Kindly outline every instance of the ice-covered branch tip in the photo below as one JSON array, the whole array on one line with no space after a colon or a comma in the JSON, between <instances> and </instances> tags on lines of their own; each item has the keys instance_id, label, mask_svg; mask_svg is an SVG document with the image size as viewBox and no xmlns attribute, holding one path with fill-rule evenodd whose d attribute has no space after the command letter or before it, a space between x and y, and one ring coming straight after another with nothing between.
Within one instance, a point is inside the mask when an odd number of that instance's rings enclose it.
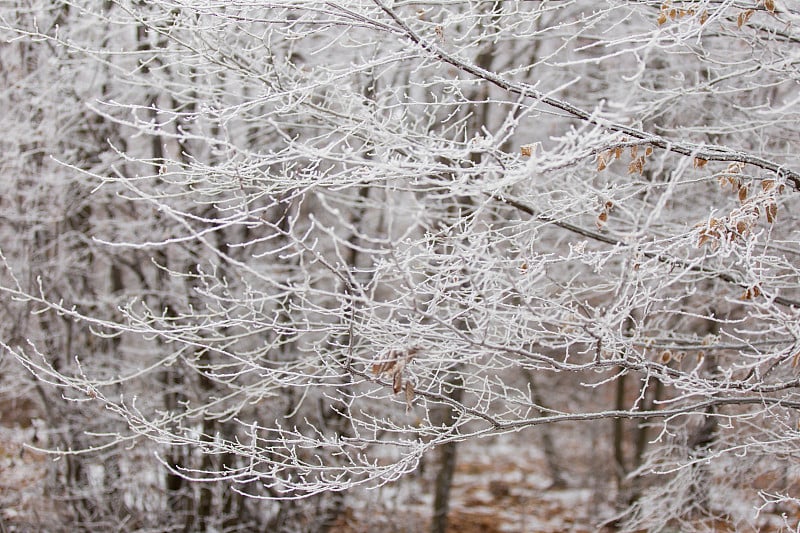
<instances>
[{"instance_id":1,"label":"ice-covered branch tip","mask_svg":"<svg viewBox=\"0 0 800 533\"><path fill-rule=\"evenodd\" d=\"M448 53L435 43L424 39L407 24L395 11L380 0L373 0L400 28L398 34L410 40L424 50L441 60L462 71L484 80L508 92L519 96L533 99L565 112L581 120L615 132L621 133L645 142L652 146L685 156L711 161L746 163L774 173L779 178L789 181L795 190L800 191L800 173L775 162L755 155L728 148L673 141L658 135L601 118L566 101L546 95L525 83L508 80L497 74L458 58Z\"/></svg>"}]
</instances>

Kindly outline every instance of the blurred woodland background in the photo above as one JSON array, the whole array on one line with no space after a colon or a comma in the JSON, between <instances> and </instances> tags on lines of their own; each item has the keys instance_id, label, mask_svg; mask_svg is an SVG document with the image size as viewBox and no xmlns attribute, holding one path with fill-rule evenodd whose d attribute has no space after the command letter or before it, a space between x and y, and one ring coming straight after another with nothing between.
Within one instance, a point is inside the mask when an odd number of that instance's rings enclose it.
<instances>
[{"instance_id":1,"label":"blurred woodland background","mask_svg":"<svg viewBox=\"0 0 800 533\"><path fill-rule=\"evenodd\" d=\"M0 531L597 531L797 531L800 512L798 409L800 405L800 4L793 0L599 1L13 0L0 3L0 524Z\"/></svg>"}]
</instances>

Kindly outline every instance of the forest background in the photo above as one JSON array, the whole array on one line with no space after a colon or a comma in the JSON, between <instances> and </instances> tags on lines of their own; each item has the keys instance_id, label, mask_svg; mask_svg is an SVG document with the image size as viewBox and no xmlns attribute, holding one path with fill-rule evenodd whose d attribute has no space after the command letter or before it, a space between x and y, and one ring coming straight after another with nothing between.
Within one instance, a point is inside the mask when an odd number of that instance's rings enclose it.
<instances>
[{"instance_id":1,"label":"forest background","mask_svg":"<svg viewBox=\"0 0 800 533\"><path fill-rule=\"evenodd\" d=\"M800 5L794 0L599 1L27 0L0 3L0 473L0 531L447 531L516 531L609 530L634 531L799 530L800 506L798 477L800 322Z\"/></svg>"}]
</instances>

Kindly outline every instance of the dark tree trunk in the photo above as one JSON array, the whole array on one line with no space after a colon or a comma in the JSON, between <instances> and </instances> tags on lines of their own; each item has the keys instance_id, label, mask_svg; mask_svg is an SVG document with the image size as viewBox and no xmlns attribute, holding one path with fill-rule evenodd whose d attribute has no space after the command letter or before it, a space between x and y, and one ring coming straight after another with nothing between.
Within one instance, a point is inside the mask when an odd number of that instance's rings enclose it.
<instances>
[{"instance_id":1,"label":"dark tree trunk","mask_svg":"<svg viewBox=\"0 0 800 533\"><path fill-rule=\"evenodd\" d=\"M542 440L542 445L548 470L551 480L550 488L562 488L566 487L566 482L563 477L552 433L550 429L550 425L544 424L536 428L540 435ZM535 381L533 373L525 368L524 372L528 381L533 402L542 409L546 409L543 398Z\"/></svg>"},{"instance_id":2,"label":"dark tree trunk","mask_svg":"<svg viewBox=\"0 0 800 533\"><path fill-rule=\"evenodd\" d=\"M440 446L440 466L436 478L431 533L445 533L447 529L450 495L456 464L457 443L453 440ZM454 372L449 383L450 387L448 397L456 403L460 402L463 396L462 379L461 375ZM448 427L453 426L457 418L457 411L448 406L444 422Z\"/></svg>"}]
</instances>

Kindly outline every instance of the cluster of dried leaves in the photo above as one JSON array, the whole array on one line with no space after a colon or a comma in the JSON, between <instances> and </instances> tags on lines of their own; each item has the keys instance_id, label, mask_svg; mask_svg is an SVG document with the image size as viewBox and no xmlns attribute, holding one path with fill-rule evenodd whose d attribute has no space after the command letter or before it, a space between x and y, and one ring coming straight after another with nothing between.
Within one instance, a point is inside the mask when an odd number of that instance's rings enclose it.
<instances>
[{"instance_id":1,"label":"cluster of dried leaves","mask_svg":"<svg viewBox=\"0 0 800 533\"><path fill-rule=\"evenodd\" d=\"M669 1L666 2L662 3L657 21L659 26L664 24L669 20L674 20L686 17L693 17L698 13L693 7L682 8L674 8ZM708 18L708 14L706 10L704 10L700 13L699 20L700 24L704 24Z\"/></svg>"},{"instance_id":2,"label":"cluster of dried leaves","mask_svg":"<svg viewBox=\"0 0 800 533\"><path fill-rule=\"evenodd\" d=\"M738 239L743 239L752 233L762 213L768 224L774 224L778 210L777 196L784 193L786 186L773 179L760 179L760 192L752 193L757 188L752 182L748 185L741 173L746 164L739 162L732 162L716 179L723 189L730 188L737 198L741 206L726 216L718 218L712 217L694 227L698 229L698 248L708 244L715 248L722 242L733 242ZM627 140L623 139L619 145L597 154L597 171L603 171L614 161L622 158L626 147L629 148L630 161L628 167L628 174L642 174L646 163L646 158L654 153L652 146L647 146L642 154L639 145L627 146ZM605 202L598 215L596 223L598 229L604 227L614 206L610 200ZM747 300L761 296L761 289L757 284L745 290L741 298ZM695 156L693 163L694 168L699 169L705 168L709 161Z\"/></svg>"},{"instance_id":3,"label":"cluster of dried leaves","mask_svg":"<svg viewBox=\"0 0 800 533\"><path fill-rule=\"evenodd\" d=\"M390 350L384 360L374 364L371 367L372 374L378 377L385 375L391 379L394 394L404 391L407 407L410 408L414 398L414 387L411 381L403 378L403 372L407 366L420 351L420 347L411 347L404 351Z\"/></svg>"},{"instance_id":4,"label":"cluster of dried leaves","mask_svg":"<svg viewBox=\"0 0 800 533\"><path fill-rule=\"evenodd\" d=\"M784 192L785 186L772 179L762 179L760 185L761 193L751 195L752 185L748 186L739 174L744 167L744 163L732 163L717 179L723 189L730 187L738 199L742 207L725 217L719 218L710 217L708 221L696 225L699 231L698 247L708 244L716 246L723 240L731 242L744 237L751 233L763 211L765 217L768 224L773 224L776 218L778 210L776 196Z\"/></svg>"},{"instance_id":5,"label":"cluster of dried leaves","mask_svg":"<svg viewBox=\"0 0 800 533\"><path fill-rule=\"evenodd\" d=\"M733 242L739 239L744 239L752 233L763 211L767 224L774 224L778 211L777 196L785 192L785 185L777 182L773 179L764 179L760 181L760 190L752 183L748 185L739 173L744 167L744 163L732 163L717 179L723 189L730 187L731 191L737 196L740 206L725 217L719 218L712 217L708 220L695 226L699 230L697 247L701 247L707 244L715 248L723 241ZM757 284L746 288L741 297L742 301L756 298L762 294L761 288Z\"/></svg>"},{"instance_id":6,"label":"cluster of dried leaves","mask_svg":"<svg viewBox=\"0 0 800 533\"><path fill-rule=\"evenodd\" d=\"M658 25L661 26L669 21L673 21L687 17L693 17L697 14L697 19L701 25L706 23L709 17L708 11L704 9L698 13L691 3L682 5L682 7L675 7L668 1L661 4L657 21ZM757 10L750 8L740 12L737 17L737 28L741 29L750 19ZM757 5L772 14L776 12L775 0L758 0Z\"/></svg>"},{"instance_id":7,"label":"cluster of dried leaves","mask_svg":"<svg viewBox=\"0 0 800 533\"><path fill-rule=\"evenodd\" d=\"M653 152L652 146L646 146L643 154L639 154L639 145L633 145L629 147L630 157L630 161L628 167L628 174L637 173L641 175L644 169L646 161L646 157L649 157ZM627 140L623 139L621 144L599 154L597 158L597 171L604 171L613 161L621 158L625 150Z\"/></svg>"}]
</instances>

